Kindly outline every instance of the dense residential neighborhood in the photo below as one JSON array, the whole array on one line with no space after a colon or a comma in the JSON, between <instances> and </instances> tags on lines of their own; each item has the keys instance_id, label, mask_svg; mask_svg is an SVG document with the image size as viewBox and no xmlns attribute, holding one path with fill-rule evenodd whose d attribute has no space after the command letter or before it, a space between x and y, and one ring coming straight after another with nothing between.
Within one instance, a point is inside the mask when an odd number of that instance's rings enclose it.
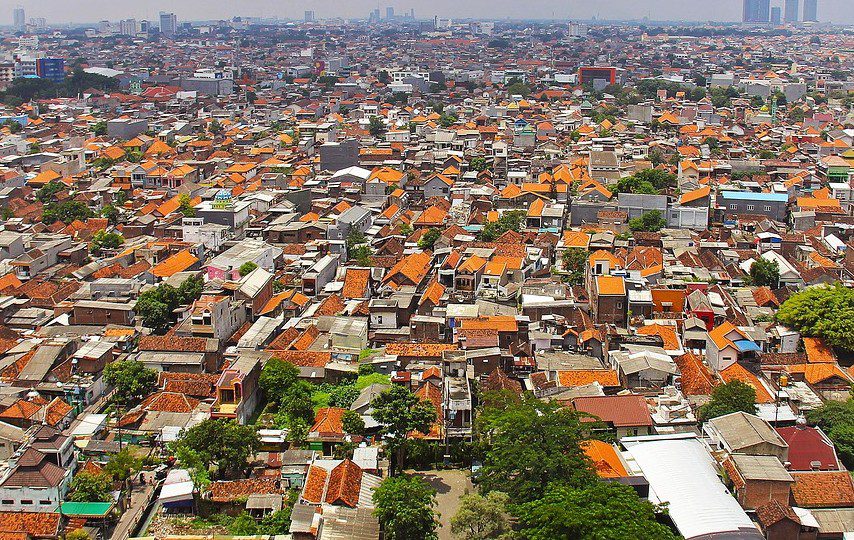
<instances>
[{"instance_id":1,"label":"dense residential neighborhood","mask_svg":"<svg viewBox=\"0 0 854 540\"><path fill-rule=\"evenodd\" d=\"M3 32L0 97L0 537L12 540L253 537L322 540L349 539L843 539L854 533L854 224L854 45L851 28L823 24L650 26L634 24L457 21L373 12L368 22L337 19L286 24L249 18L189 24L161 12L159 26L139 20L60 27L24 20Z\"/></svg>"}]
</instances>

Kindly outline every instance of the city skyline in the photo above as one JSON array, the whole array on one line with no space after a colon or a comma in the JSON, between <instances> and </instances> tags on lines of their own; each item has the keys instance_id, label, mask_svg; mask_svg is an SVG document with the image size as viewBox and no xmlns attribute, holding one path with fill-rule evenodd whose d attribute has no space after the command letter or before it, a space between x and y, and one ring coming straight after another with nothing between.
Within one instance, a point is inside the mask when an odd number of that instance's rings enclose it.
<instances>
[{"instance_id":1,"label":"city skyline","mask_svg":"<svg viewBox=\"0 0 854 540\"><path fill-rule=\"evenodd\" d=\"M498 6L478 0L461 4L444 0L429 2L411 0L407 2L385 2L380 4L384 15L386 6L393 8L396 13L405 13L413 8L421 19L435 16L456 18L565 19L640 20L646 18L651 20L739 22L743 13L743 0L728 0L713 4L696 1L663 0L655 2L630 2L626 0L606 0L593 5L576 0L561 2L542 0L528 3L524 6L513 4ZM314 11L317 19L337 17L352 18L366 18L379 4L358 0L351 2L326 2L310 1L298 6L284 6L271 0L246 2L239 6L219 1L189 0L173 6L154 0L145 0L127 4L97 0L81 6L55 0L47 0L37 3L28 2L20 4L26 11L28 17L46 17L51 24L83 23L130 18L155 20L161 11L173 11L184 21L222 19L240 16L302 20L306 10ZM848 0L823 0L818 7L820 21L841 24L854 24L854 14ZM12 11L19 4L7 3L7 24L12 24ZM784 0L775 0L771 6L784 6Z\"/></svg>"}]
</instances>

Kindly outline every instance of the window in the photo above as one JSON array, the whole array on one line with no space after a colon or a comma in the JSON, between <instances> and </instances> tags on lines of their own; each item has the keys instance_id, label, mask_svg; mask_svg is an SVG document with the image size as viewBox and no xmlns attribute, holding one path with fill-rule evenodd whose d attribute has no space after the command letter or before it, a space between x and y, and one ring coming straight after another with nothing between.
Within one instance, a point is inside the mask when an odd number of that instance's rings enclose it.
<instances>
[{"instance_id":1,"label":"window","mask_svg":"<svg viewBox=\"0 0 854 540\"><path fill-rule=\"evenodd\" d=\"M51 505L52 503L52 501L48 500L41 500L40 499L39 504L44 506Z\"/></svg>"},{"instance_id":2,"label":"window","mask_svg":"<svg viewBox=\"0 0 854 540\"><path fill-rule=\"evenodd\" d=\"M2 504L5 505L13 505L15 501L6 499L7 500L2 500Z\"/></svg>"},{"instance_id":3,"label":"window","mask_svg":"<svg viewBox=\"0 0 854 540\"><path fill-rule=\"evenodd\" d=\"M33 504L33 500L26 500L22 499L20 502L21 505L31 505Z\"/></svg>"},{"instance_id":4,"label":"window","mask_svg":"<svg viewBox=\"0 0 854 540\"><path fill-rule=\"evenodd\" d=\"M754 205L750 205L750 204L746 206L748 212L749 211L753 211L754 209Z\"/></svg>"},{"instance_id":5,"label":"window","mask_svg":"<svg viewBox=\"0 0 854 540\"><path fill-rule=\"evenodd\" d=\"M616 304L616 308L618 309L622 309L623 305L624 304L620 301L619 300Z\"/></svg>"},{"instance_id":6,"label":"window","mask_svg":"<svg viewBox=\"0 0 854 540\"><path fill-rule=\"evenodd\" d=\"M382 324L383 322L382 316L380 315L378 315L377 318L377 324Z\"/></svg>"},{"instance_id":7,"label":"window","mask_svg":"<svg viewBox=\"0 0 854 540\"><path fill-rule=\"evenodd\" d=\"M736 204L730 204L729 207L730 210L736 210L738 209L738 205Z\"/></svg>"},{"instance_id":8,"label":"window","mask_svg":"<svg viewBox=\"0 0 854 540\"><path fill-rule=\"evenodd\" d=\"M763 207L765 212L770 212L772 211L772 207L770 205L767 205Z\"/></svg>"}]
</instances>

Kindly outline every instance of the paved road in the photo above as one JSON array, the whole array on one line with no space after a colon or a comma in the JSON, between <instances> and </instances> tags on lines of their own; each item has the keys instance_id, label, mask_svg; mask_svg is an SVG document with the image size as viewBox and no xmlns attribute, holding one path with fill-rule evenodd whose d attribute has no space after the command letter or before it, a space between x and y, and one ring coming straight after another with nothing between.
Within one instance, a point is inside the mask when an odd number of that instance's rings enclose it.
<instances>
[{"instance_id":1,"label":"paved road","mask_svg":"<svg viewBox=\"0 0 854 540\"><path fill-rule=\"evenodd\" d=\"M459 508L459 500L462 495L476 491L465 470L443 470L441 471L420 471L412 473L422 478L437 491L437 510L440 514L440 528L438 532L438 540L452 540L453 536L450 531L450 520L457 512Z\"/></svg>"},{"instance_id":2,"label":"paved road","mask_svg":"<svg viewBox=\"0 0 854 540\"><path fill-rule=\"evenodd\" d=\"M147 484L141 485L137 482L132 490L130 505L122 515L113 532L111 540L126 540L133 533L136 526L143 517L148 504L150 495L154 490L156 486L152 484Z\"/></svg>"}]
</instances>

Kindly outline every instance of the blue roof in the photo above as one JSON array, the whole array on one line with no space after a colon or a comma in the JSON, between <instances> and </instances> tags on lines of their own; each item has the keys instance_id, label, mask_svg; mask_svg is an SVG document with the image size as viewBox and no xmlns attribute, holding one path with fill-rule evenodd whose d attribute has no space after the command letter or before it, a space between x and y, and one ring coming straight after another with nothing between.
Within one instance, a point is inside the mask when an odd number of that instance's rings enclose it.
<instances>
[{"instance_id":1,"label":"blue roof","mask_svg":"<svg viewBox=\"0 0 854 540\"><path fill-rule=\"evenodd\" d=\"M739 191L725 190L720 192L720 196L725 199L733 199L753 201L780 202L788 202L788 195L784 193L763 193L744 191Z\"/></svg>"},{"instance_id":2,"label":"blue roof","mask_svg":"<svg viewBox=\"0 0 854 540\"><path fill-rule=\"evenodd\" d=\"M750 340L746 339L736 340L734 343L740 352L757 351L761 351L761 348L754 342Z\"/></svg>"}]
</instances>

